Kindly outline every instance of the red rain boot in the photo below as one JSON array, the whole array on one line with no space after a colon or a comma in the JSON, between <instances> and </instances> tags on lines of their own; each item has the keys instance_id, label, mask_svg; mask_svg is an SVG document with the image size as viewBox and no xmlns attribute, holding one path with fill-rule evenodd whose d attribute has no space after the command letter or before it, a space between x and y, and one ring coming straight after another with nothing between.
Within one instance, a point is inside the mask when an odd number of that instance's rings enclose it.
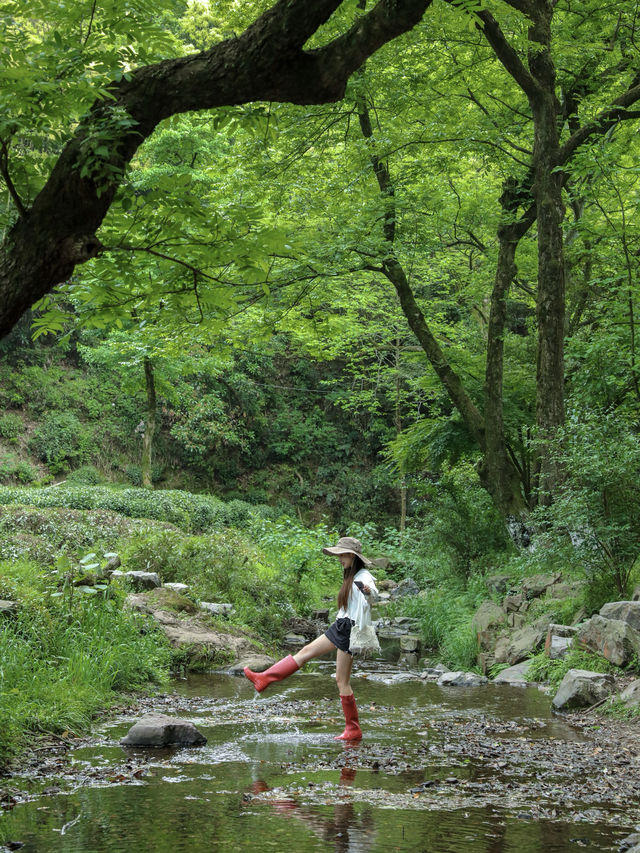
<instances>
[{"instance_id":1,"label":"red rain boot","mask_svg":"<svg viewBox=\"0 0 640 853\"><path fill-rule=\"evenodd\" d=\"M342 735L333 738L337 740L357 740L362 738L362 732L359 723L358 712L355 702L355 698L352 693L351 695L342 695L340 696L346 723L345 729Z\"/></svg>"},{"instance_id":2,"label":"red rain boot","mask_svg":"<svg viewBox=\"0 0 640 853\"><path fill-rule=\"evenodd\" d=\"M257 692L261 692L270 684L274 682L280 681L297 671L299 667L292 655L289 655L278 662L265 671L260 673L256 673L252 671L247 667L244 668L244 674L253 684Z\"/></svg>"}]
</instances>

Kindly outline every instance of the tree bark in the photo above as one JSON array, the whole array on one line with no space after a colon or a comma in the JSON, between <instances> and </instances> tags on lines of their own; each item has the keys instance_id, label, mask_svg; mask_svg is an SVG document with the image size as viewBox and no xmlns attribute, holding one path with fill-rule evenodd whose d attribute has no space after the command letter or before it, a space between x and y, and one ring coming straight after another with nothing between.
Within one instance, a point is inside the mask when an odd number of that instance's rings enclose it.
<instances>
[{"instance_id":1,"label":"tree bark","mask_svg":"<svg viewBox=\"0 0 640 853\"><path fill-rule=\"evenodd\" d=\"M506 305L509 291L517 272L515 257L518 243L535 220L535 206L531 205L518 220L514 221L522 189L515 181L506 181L501 199L502 220L497 233L499 248L494 285L492 290L489 317L484 391L485 443L485 454L480 472L480 476L501 512L506 516L520 517L527 506L523 494L523 472L518 470L509 455L505 433L503 412L504 338L506 323Z\"/></svg>"},{"instance_id":2,"label":"tree bark","mask_svg":"<svg viewBox=\"0 0 640 853\"><path fill-rule=\"evenodd\" d=\"M540 459L539 498L542 503L549 503L562 477L549 449L549 442L565 420L564 389L565 272L562 224L564 217L564 205L562 195L563 176L559 170L561 160L558 122L561 112L555 89L555 70L551 55L551 27L554 5L550 0L537 0L535 18L528 37L532 45L529 60L531 73L537 84L536 94L530 99L534 120L534 190L538 231L538 282L536 310L538 332L536 421L540 440Z\"/></svg>"},{"instance_id":3,"label":"tree bark","mask_svg":"<svg viewBox=\"0 0 640 853\"><path fill-rule=\"evenodd\" d=\"M145 357L144 361L145 381L147 401L147 409L145 430L143 434L143 444L141 461L142 481L142 486L149 489L153 488L152 475L152 461L153 443L156 427L156 396L153 363L149 358Z\"/></svg>"},{"instance_id":4,"label":"tree bark","mask_svg":"<svg viewBox=\"0 0 640 853\"><path fill-rule=\"evenodd\" d=\"M303 50L307 41L344 0L280 0L240 36L220 43L203 52L139 68L131 77L109 87L115 100L97 102L62 152L41 192L12 228L0 248L0 337L6 334L29 307L72 274L74 267L96 256L102 247L96 233L113 201L124 172L137 149L162 120L177 113L259 101L276 101L303 104L336 102L343 96L348 78L379 47L415 26L432 0L382 0L340 37L315 50ZM112 130L109 165L118 170L107 186L101 179L80 175L85 156L82 146L100 124L103 129L106 123ZM122 128L112 121L115 106L132 118L134 124Z\"/></svg>"}]
</instances>

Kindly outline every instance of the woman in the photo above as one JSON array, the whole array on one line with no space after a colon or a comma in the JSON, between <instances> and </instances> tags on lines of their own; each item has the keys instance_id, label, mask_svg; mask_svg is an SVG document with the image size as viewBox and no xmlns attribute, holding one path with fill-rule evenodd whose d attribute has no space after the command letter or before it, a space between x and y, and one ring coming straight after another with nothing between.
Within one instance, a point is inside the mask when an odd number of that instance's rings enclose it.
<instances>
[{"instance_id":1,"label":"woman","mask_svg":"<svg viewBox=\"0 0 640 853\"><path fill-rule=\"evenodd\" d=\"M352 627L354 635L358 632L358 650L379 648L371 622L370 602L378 597L374 578L365 567L373 564L363 555L360 541L351 537L341 537L334 547L323 548L323 553L338 557L343 568L343 582L338 595L338 611L336 620L325 633L304 647L295 655L286 657L264 672L256 673L245 667L244 672L259 693L271 683L282 680L295 672L307 662L337 649L336 678L346 723L344 732L336 740L356 740L362 737L355 699L350 684L352 665Z\"/></svg>"}]
</instances>

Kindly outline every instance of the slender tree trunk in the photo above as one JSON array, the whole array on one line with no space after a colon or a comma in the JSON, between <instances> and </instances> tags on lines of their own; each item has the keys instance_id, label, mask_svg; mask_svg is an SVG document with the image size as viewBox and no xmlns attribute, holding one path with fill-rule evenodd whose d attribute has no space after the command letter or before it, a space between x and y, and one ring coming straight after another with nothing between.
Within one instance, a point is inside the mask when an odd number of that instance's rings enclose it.
<instances>
[{"instance_id":1,"label":"slender tree trunk","mask_svg":"<svg viewBox=\"0 0 640 853\"><path fill-rule=\"evenodd\" d=\"M395 362L396 384L396 399L395 420L396 434L399 435L402 429L402 422L400 404L400 339L398 334L395 341ZM407 506L407 492L406 477L403 471L401 477L400 488L401 510L399 528L402 534L406 528Z\"/></svg>"},{"instance_id":2,"label":"slender tree trunk","mask_svg":"<svg viewBox=\"0 0 640 853\"><path fill-rule=\"evenodd\" d=\"M152 479L152 457L153 443L156 427L156 396L153 365L151 360L145 356L144 363L146 392L147 398L147 410L145 430L143 434L143 444L141 464L142 474L142 484L144 488L153 488Z\"/></svg>"},{"instance_id":3,"label":"slender tree trunk","mask_svg":"<svg viewBox=\"0 0 640 853\"><path fill-rule=\"evenodd\" d=\"M465 389L459 376L451 367L417 303L405 272L394 252L396 217L393 182L387 164L372 150L370 160L385 204L383 230L388 246L387 254L382 263L382 271L395 288L404 314L437 375L462 418L466 428L485 456L480 471L481 481L504 516L520 517L525 507L522 492L520 473L509 456L505 440L502 408L503 344L506 298L515 270L514 256L518 241L535 219L535 208L531 209L510 229L505 225L501 232L502 257L497 271L492 308L498 314L490 318L489 329L490 348L485 393L490 396L492 434L488 434L487 423ZM356 101L362 135L367 140L373 140L373 129L362 85ZM359 72L362 83L363 72Z\"/></svg>"},{"instance_id":4,"label":"slender tree trunk","mask_svg":"<svg viewBox=\"0 0 640 853\"><path fill-rule=\"evenodd\" d=\"M563 177L559 170L561 161L558 123L561 112L555 89L555 70L551 56L551 25L554 3L549 0L538 0L534 22L529 33L531 48L529 59L531 74L538 84L536 94L530 99L534 120L534 189L538 230L538 285L536 309L538 330L536 420L540 442L539 501L549 503L561 479L561 473L551 454L549 443L565 418L564 387L565 276L562 223L564 216L562 193Z\"/></svg>"},{"instance_id":5,"label":"slender tree trunk","mask_svg":"<svg viewBox=\"0 0 640 853\"><path fill-rule=\"evenodd\" d=\"M489 314L486 367L484 388L486 445L481 475L501 512L506 516L520 517L527 506L522 492L524 472L518 470L508 452L504 426L503 407L504 341L506 322L506 303L510 288L517 272L515 257L518 243L535 219L535 209L532 205L518 221L512 221L519 204L518 197L520 188L514 180L506 181L501 199L502 222L498 230L499 249Z\"/></svg>"}]
</instances>

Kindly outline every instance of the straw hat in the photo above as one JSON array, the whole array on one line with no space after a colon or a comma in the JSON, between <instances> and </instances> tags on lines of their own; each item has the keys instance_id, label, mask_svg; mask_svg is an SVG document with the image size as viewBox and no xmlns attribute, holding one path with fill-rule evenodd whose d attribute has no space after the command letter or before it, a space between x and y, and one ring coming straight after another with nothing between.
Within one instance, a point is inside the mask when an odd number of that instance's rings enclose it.
<instances>
[{"instance_id":1,"label":"straw hat","mask_svg":"<svg viewBox=\"0 0 640 853\"><path fill-rule=\"evenodd\" d=\"M365 565L371 566L373 562L362 554L362 544L358 539L351 537L341 537L335 546L323 548L323 553L332 556L338 556L342 554L349 553L356 555L362 560Z\"/></svg>"}]
</instances>

